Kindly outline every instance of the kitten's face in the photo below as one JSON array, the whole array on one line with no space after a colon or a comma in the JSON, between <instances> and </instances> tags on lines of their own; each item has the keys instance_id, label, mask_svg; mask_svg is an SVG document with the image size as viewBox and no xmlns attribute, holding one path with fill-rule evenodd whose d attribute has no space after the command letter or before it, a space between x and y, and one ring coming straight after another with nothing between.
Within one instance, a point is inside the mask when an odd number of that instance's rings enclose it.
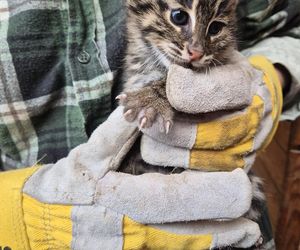
<instances>
[{"instance_id":1,"label":"kitten's face","mask_svg":"<svg viewBox=\"0 0 300 250\"><path fill-rule=\"evenodd\" d=\"M225 62L228 52L235 47L235 16L236 0L127 0L129 13L129 18L132 24L135 23L134 27L129 27L130 30L136 28L141 32L139 36L145 44L151 48L160 60L165 64L175 63L186 67L190 67L196 69L202 69L212 65L221 64Z\"/></svg>"}]
</instances>

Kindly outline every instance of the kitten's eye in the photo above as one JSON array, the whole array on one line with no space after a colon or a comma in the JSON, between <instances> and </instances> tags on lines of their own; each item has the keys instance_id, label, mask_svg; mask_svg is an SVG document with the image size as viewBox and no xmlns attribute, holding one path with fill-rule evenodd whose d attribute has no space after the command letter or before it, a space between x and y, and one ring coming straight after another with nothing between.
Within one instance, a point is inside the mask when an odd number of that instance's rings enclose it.
<instances>
[{"instance_id":1,"label":"kitten's eye","mask_svg":"<svg viewBox=\"0 0 300 250\"><path fill-rule=\"evenodd\" d=\"M171 13L171 18L172 22L176 25L182 26L187 25L189 20L189 16L187 12L180 10L173 10Z\"/></svg>"},{"instance_id":2,"label":"kitten's eye","mask_svg":"<svg viewBox=\"0 0 300 250\"><path fill-rule=\"evenodd\" d=\"M226 24L222 22L215 21L211 23L209 28L208 30L208 34L212 36L216 35L221 32L221 31L224 27Z\"/></svg>"}]
</instances>

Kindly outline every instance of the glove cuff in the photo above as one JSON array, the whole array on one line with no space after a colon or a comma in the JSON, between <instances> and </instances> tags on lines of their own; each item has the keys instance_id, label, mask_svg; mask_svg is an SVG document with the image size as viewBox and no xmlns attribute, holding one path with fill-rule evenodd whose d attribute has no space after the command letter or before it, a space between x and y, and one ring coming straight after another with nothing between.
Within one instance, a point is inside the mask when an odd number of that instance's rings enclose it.
<instances>
[{"instance_id":1,"label":"glove cuff","mask_svg":"<svg viewBox=\"0 0 300 250\"><path fill-rule=\"evenodd\" d=\"M273 125L272 129L262 145L261 149L265 149L270 143L277 129L283 105L283 98L282 87L277 73L274 66L271 61L270 61L265 57L260 55L256 55L249 58L250 63L257 69L263 72L264 74L263 80L271 95L272 107L272 114L271 114L273 121Z\"/></svg>"}]
</instances>

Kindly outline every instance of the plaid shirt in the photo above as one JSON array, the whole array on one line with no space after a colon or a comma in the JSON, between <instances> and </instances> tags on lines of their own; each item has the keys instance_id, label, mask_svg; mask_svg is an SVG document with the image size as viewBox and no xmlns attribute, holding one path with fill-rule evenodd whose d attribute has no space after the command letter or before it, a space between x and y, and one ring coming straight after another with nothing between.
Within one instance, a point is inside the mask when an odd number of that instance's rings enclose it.
<instances>
[{"instance_id":1,"label":"plaid shirt","mask_svg":"<svg viewBox=\"0 0 300 250\"><path fill-rule=\"evenodd\" d=\"M10 169L33 165L36 161L44 164L55 162L68 154L71 149L80 144L85 142L94 129L105 120L112 110L112 102L114 94L113 82L117 82L115 72L120 66L124 45L123 33L124 25L124 8L120 0L0 0L0 143L1 163L3 169ZM243 42L240 47L246 47L260 39L273 34L279 34L295 26L298 22L300 6L300 0L289 1L275 0L271 1L263 0L241 0L238 13L242 20L241 31ZM295 36L300 37L300 32L295 32ZM115 86L117 90L120 84Z\"/></svg>"},{"instance_id":2,"label":"plaid shirt","mask_svg":"<svg viewBox=\"0 0 300 250\"><path fill-rule=\"evenodd\" d=\"M119 0L101 1L101 8L98 0L34 0L30 1L10 0L0 0L0 78L0 146L3 169L29 166L38 161L45 163L54 162L63 157L74 147L85 142L93 130L108 117L111 111L111 98L113 73L119 65L118 55L122 54L118 45L112 41L121 41L120 27L124 22L124 11Z\"/></svg>"}]
</instances>

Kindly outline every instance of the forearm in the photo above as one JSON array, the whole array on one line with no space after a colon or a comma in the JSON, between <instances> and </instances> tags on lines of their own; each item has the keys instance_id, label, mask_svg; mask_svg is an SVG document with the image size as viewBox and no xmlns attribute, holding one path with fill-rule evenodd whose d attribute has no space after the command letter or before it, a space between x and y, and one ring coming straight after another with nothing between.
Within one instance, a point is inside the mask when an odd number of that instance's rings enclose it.
<instances>
[{"instance_id":1,"label":"forearm","mask_svg":"<svg viewBox=\"0 0 300 250\"><path fill-rule=\"evenodd\" d=\"M296 101L297 96L300 92L300 70L298 66L300 59L300 44L299 39L294 38L290 37L275 37L271 38L268 38L243 52L246 56L250 56L255 54L259 54L267 57L274 65L276 69L284 91L285 96L284 101L284 105L285 107L289 106Z\"/></svg>"}]
</instances>

